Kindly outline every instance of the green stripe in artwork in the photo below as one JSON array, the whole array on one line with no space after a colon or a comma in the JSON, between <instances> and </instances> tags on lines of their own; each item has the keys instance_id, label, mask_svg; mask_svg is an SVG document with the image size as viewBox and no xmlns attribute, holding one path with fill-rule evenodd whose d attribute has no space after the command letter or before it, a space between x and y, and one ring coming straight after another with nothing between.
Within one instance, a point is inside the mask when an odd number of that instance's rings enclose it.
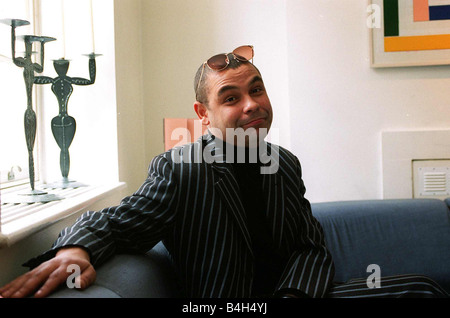
<instances>
[{"instance_id":1,"label":"green stripe in artwork","mask_svg":"<svg viewBox=\"0 0 450 318\"><path fill-rule=\"evenodd\" d=\"M383 0L384 27L384 36L399 36L399 17L398 0Z\"/></svg>"}]
</instances>

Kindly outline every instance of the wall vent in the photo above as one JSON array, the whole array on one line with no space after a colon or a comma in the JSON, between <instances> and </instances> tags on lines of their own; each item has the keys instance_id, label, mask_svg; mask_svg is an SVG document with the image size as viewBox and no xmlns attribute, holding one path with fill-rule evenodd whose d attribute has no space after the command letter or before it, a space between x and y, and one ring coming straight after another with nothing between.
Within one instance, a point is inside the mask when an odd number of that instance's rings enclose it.
<instances>
[{"instance_id":1,"label":"wall vent","mask_svg":"<svg viewBox=\"0 0 450 318\"><path fill-rule=\"evenodd\" d=\"M450 160L413 160L414 198L438 198L442 199L450 197Z\"/></svg>"}]
</instances>

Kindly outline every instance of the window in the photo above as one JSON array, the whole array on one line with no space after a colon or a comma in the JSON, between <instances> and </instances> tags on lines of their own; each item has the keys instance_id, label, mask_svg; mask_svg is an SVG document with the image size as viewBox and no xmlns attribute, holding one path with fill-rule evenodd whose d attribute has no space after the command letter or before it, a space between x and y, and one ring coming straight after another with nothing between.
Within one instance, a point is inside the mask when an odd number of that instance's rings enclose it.
<instances>
[{"instance_id":1,"label":"window","mask_svg":"<svg viewBox=\"0 0 450 318\"><path fill-rule=\"evenodd\" d=\"M76 189L44 189L50 193L60 196L63 200L46 203L26 204L15 204L7 199L21 194L24 189L29 188L28 171L28 157L24 132L23 118L27 103L22 69L14 65L11 60L11 27L0 23L0 168L2 176L1 186L0 225L0 247L7 246L63 218L76 213L80 213L100 200L113 200L115 204L122 196L117 192L126 186L119 181L118 160L116 89L114 27L114 1L97 0L0 0L0 19L17 18L30 21L31 25L16 28L18 35L30 34L53 37L57 40L45 44L44 71L37 76L58 77L52 61L62 58L62 47L66 52L66 59L70 60L70 65L67 75L71 77L89 78L88 57L83 56L92 52L94 30L91 21L95 20L95 52L103 55L96 58L97 71L95 84L86 86L75 85L68 104L68 113L76 119L76 133L70 148L70 172L69 177L88 186ZM51 131L51 119L58 115L59 109L57 100L49 85L35 85L33 103L37 117L37 132L35 144L35 171L39 178L36 183L36 189L43 190L43 184L59 181L61 177L59 160L60 150ZM16 178L22 178L22 186L11 187L17 183L7 181L7 175L12 167ZM17 42L16 52L22 52L23 43ZM65 12L65 29L62 29L62 12ZM9 118L17 118L14 123ZM32 49L37 51L39 47Z\"/></svg>"},{"instance_id":2,"label":"window","mask_svg":"<svg viewBox=\"0 0 450 318\"><path fill-rule=\"evenodd\" d=\"M85 55L93 52L102 54L96 58L96 79L94 85L73 85L73 92L69 99L67 107L68 114L76 120L76 132L69 149L70 159L69 179L90 185L118 181L117 115L116 108L114 25L114 1L94 0L77 0L49 1L39 1L40 5L39 13L41 18L40 29L41 35L53 37L58 40L45 44L45 62L44 71L40 75L55 78L57 74L54 68L53 61L63 57L70 61L67 76L89 79L89 58ZM41 111L40 140L40 178L42 182L52 183L61 179L60 162L60 150L51 131L51 121L59 112L58 102L51 89L51 85L36 85L36 89L41 95L40 100L42 107Z\"/></svg>"},{"instance_id":3,"label":"window","mask_svg":"<svg viewBox=\"0 0 450 318\"><path fill-rule=\"evenodd\" d=\"M54 78L58 76L54 68L53 61L64 57L71 62L67 75L89 79L88 55L95 49L101 56L96 57L97 71L95 84L87 86L74 85L72 94L68 103L68 114L76 119L76 133L69 150L70 156L70 167L69 178L88 184L103 184L107 182L117 182L118 177L117 138L117 123L115 85L114 18L113 2L86 0L41 1L37 0L0 0L0 19L16 18L30 21L30 25L16 28L17 39L16 56L24 53L24 47L19 35L32 34L53 37L58 40L45 43L45 54L44 71L35 75ZM24 129L24 115L27 105L23 69L14 65L11 59L11 26L0 24L0 166L0 189L9 188L16 185L29 183L28 158ZM34 148L35 174L36 188L42 183L57 182L62 178L60 168L60 150L51 131L51 120L58 115L58 102L49 85L41 85L33 84L33 107L37 116L37 132ZM32 51L39 51L40 45L36 44ZM35 61L39 54L34 54Z\"/></svg>"},{"instance_id":4,"label":"window","mask_svg":"<svg viewBox=\"0 0 450 318\"><path fill-rule=\"evenodd\" d=\"M0 85L1 89L0 102L0 188L29 182L28 175L28 154L26 144L23 119L27 104L25 85L23 77L23 69L13 64L11 57L11 27L5 24L0 24ZM20 19L29 21L30 25L18 27L16 29L17 42L16 43L16 56L23 56L24 50L23 40L20 39L20 35L29 34L34 34L33 8L34 9L33 1L29 0L16 0L12 1L0 0L0 10L1 14L0 19ZM35 143L35 157L37 152L37 147ZM39 162L35 158L35 165ZM34 103L34 108L36 111L36 104Z\"/></svg>"}]
</instances>

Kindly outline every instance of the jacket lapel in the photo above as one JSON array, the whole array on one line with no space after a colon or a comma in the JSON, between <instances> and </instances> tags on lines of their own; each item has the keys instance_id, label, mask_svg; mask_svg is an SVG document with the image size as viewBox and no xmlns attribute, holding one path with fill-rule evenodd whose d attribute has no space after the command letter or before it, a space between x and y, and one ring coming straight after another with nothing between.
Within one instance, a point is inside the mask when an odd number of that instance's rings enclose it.
<instances>
[{"instance_id":1,"label":"jacket lapel","mask_svg":"<svg viewBox=\"0 0 450 318\"><path fill-rule=\"evenodd\" d=\"M250 235L246 223L247 222L243 205L239 195L239 186L232 172L232 168L230 164L222 163L214 163L212 166L218 181L214 185L216 191L220 194L222 201L225 205L227 207L243 235L245 241L250 251L252 251L252 247Z\"/></svg>"},{"instance_id":2,"label":"jacket lapel","mask_svg":"<svg viewBox=\"0 0 450 318\"><path fill-rule=\"evenodd\" d=\"M208 130L208 134L204 136L205 143L203 148L207 157L214 161L211 164L215 179L214 188L219 193L223 203L225 205L238 226L251 253L252 251L252 247L250 234L246 224L247 224L245 212L239 193L240 190L236 178L234 177L232 165L226 162L223 149L224 145L220 142L216 142L215 138Z\"/></svg>"}]
</instances>

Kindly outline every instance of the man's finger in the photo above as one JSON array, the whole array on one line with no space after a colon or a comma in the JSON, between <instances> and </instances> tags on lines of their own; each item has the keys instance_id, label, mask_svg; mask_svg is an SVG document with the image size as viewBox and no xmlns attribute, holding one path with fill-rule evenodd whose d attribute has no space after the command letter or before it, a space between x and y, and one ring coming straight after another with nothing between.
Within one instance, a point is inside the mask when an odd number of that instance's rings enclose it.
<instances>
[{"instance_id":1,"label":"man's finger","mask_svg":"<svg viewBox=\"0 0 450 318\"><path fill-rule=\"evenodd\" d=\"M81 273L80 277L75 278L79 280L80 288L81 290L85 289L94 283L96 279L96 272L93 266L89 266Z\"/></svg>"},{"instance_id":2,"label":"man's finger","mask_svg":"<svg viewBox=\"0 0 450 318\"><path fill-rule=\"evenodd\" d=\"M59 270L55 270L48 278L45 282L34 295L36 297L45 297L47 296L62 284L65 282L69 274L59 268L57 269Z\"/></svg>"},{"instance_id":3,"label":"man's finger","mask_svg":"<svg viewBox=\"0 0 450 318\"><path fill-rule=\"evenodd\" d=\"M62 266L52 273L48 279L45 283L33 296L38 298L45 297L49 295L60 286L65 283L69 288L75 288L84 289L88 287L95 281L96 275L94 268L90 265L85 268L83 272L79 273L81 270L79 266L75 264L70 264L74 267L68 266ZM79 271L77 271L73 269L78 267Z\"/></svg>"},{"instance_id":4,"label":"man's finger","mask_svg":"<svg viewBox=\"0 0 450 318\"><path fill-rule=\"evenodd\" d=\"M14 280L8 284L2 287L0 294L4 297L25 297L33 292L46 280L48 276L53 270L55 266L49 262L42 264L42 266L35 269L22 275Z\"/></svg>"},{"instance_id":5,"label":"man's finger","mask_svg":"<svg viewBox=\"0 0 450 318\"><path fill-rule=\"evenodd\" d=\"M25 281L24 277L19 277L19 278L2 287L0 290L0 295L1 293L2 297L6 297L6 298L10 297L15 293L21 288Z\"/></svg>"}]
</instances>

